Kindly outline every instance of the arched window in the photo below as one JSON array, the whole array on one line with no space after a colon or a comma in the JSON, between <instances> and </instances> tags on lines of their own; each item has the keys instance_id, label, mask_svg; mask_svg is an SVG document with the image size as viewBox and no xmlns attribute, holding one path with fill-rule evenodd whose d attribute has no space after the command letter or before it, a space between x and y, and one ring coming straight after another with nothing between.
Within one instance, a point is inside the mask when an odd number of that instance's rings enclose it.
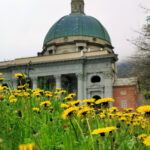
<instances>
[{"instance_id":1,"label":"arched window","mask_svg":"<svg viewBox=\"0 0 150 150\"><path fill-rule=\"evenodd\" d=\"M92 97L96 100L101 99L101 97L97 95L96 95Z\"/></svg>"},{"instance_id":2,"label":"arched window","mask_svg":"<svg viewBox=\"0 0 150 150\"><path fill-rule=\"evenodd\" d=\"M93 83L96 83L101 81L101 78L98 76L93 76L91 79L92 84Z\"/></svg>"},{"instance_id":3,"label":"arched window","mask_svg":"<svg viewBox=\"0 0 150 150\"><path fill-rule=\"evenodd\" d=\"M52 49L48 51L50 56L51 55L53 54L53 50Z\"/></svg>"}]
</instances>

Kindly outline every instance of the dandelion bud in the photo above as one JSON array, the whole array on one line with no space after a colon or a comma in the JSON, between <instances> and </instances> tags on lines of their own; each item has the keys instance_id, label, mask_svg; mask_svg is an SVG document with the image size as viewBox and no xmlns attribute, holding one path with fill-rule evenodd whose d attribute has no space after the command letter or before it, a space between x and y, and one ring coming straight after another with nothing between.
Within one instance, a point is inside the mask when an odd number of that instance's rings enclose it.
<instances>
[{"instance_id":1,"label":"dandelion bud","mask_svg":"<svg viewBox=\"0 0 150 150\"><path fill-rule=\"evenodd\" d=\"M21 119L22 116L21 109L18 109L17 111L18 113L18 115Z\"/></svg>"}]
</instances>

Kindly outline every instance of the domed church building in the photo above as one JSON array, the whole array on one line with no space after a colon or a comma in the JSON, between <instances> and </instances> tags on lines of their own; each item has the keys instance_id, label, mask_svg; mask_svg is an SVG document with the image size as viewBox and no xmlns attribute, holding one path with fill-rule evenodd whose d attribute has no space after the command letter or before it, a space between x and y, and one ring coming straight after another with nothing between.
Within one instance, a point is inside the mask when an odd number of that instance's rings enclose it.
<instances>
[{"instance_id":1,"label":"domed church building","mask_svg":"<svg viewBox=\"0 0 150 150\"><path fill-rule=\"evenodd\" d=\"M77 93L77 98L83 100L81 99L89 98L93 97L97 99L107 97L113 97L113 87L116 76L116 67L115 63L117 60L117 56L114 52L110 37L107 31L100 21L93 17L89 16L84 13L84 0L72 0L71 5L71 13L68 15L61 18L51 27L46 35L43 43L43 47L42 51L37 53L39 54L35 57L23 58L16 59L11 61L0 62L0 70L4 75L5 79L4 83L8 84L12 83L14 88L17 88L18 83L16 78L14 76L15 73L22 72L27 74L28 78L33 89L40 87L50 89L54 87L65 89L69 92Z\"/></svg>"}]
</instances>

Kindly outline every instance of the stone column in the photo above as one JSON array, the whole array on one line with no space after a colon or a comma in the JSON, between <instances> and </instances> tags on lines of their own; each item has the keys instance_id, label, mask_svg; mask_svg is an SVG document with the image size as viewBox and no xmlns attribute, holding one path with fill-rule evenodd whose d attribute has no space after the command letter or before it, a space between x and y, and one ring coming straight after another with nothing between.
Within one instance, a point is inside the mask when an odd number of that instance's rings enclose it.
<instances>
[{"instance_id":1,"label":"stone column","mask_svg":"<svg viewBox=\"0 0 150 150\"><path fill-rule=\"evenodd\" d=\"M78 92L77 91L78 95L78 99L80 100L83 100L84 91L83 88L83 74L81 73L76 74L77 76L77 80Z\"/></svg>"},{"instance_id":2,"label":"stone column","mask_svg":"<svg viewBox=\"0 0 150 150\"><path fill-rule=\"evenodd\" d=\"M18 83L17 78L14 78L13 81L13 87L14 89L18 89Z\"/></svg>"},{"instance_id":3,"label":"stone column","mask_svg":"<svg viewBox=\"0 0 150 150\"><path fill-rule=\"evenodd\" d=\"M113 86L112 82L113 78L113 74L109 72L105 72L104 74L105 82L104 95L106 97L114 98L113 97ZM111 108L113 105L113 103L111 102L109 104Z\"/></svg>"},{"instance_id":4,"label":"stone column","mask_svg":"<svg viewBox=\"0 0 150 150\"><path fill-rule=\"evenodd\" d=\"M33 89L37 89L38 87L38 77L33 77L31 78L32 82L32 87Z\"/></svg>"},{"instance_id":5,"label":"stone column","mask_svg":"<svg viewBox=\"0 0 150 150\"><path fill-rule=\"evenodd\" d=\"M61 88L61 75L55 75L54 78L55 76L56 84L56 88Z\"/></svg>"}]
</instances>

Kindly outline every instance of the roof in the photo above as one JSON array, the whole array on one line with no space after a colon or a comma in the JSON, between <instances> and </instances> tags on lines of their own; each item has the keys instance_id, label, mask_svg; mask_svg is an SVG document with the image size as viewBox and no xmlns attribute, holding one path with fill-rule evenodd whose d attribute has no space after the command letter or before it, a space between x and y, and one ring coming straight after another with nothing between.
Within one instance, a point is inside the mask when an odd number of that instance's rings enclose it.
<instances>
[{"instance_id":1,"label":"roof","mask_svg":"<svg viewBox=\"0 0 150 150\"><path fill-rule=\"evenodd\" d=\"M69 53L64 54L60 54L48 56L41 56L33 57L23 58L17 59L10 61L8 61L0 62L0 68L19 65L25 65L29 63L30 61L35 64L38 63L54 62L59 61L78 59L82 58L83 56L85 57L100 56L100 55L105 56L103 55L108 55L108 52L106 51L97 51L93 52L84 52L84 53L82 57L81 52Z\"/></svg>"},{"instance_id":2,"label":"roof","mask_svg":"<svg viewBox=\"0 0 150 150\"><path fill-rule=\"evenodd\" d=\"M137 85L137 77L132 77L130 78L118 78L116 81L115 79L114 86L128 86Z\"/></svg>"},{"instance_id":3,"label":"roof","mask_svg":"<svg viewBox=\"0 0 150 150\"><path fill-rule=\"evenodd\" d=\"M105 40L111 44L111 40L108 33L104 27L96 18L89 16L81 14L72 14L63 17L59 20L51 27L46 36L44 40L44 45L48 42L54 39L59 38L71 36L86 36L98 38L104 40Z\"/></svg>"}]
</instances>

